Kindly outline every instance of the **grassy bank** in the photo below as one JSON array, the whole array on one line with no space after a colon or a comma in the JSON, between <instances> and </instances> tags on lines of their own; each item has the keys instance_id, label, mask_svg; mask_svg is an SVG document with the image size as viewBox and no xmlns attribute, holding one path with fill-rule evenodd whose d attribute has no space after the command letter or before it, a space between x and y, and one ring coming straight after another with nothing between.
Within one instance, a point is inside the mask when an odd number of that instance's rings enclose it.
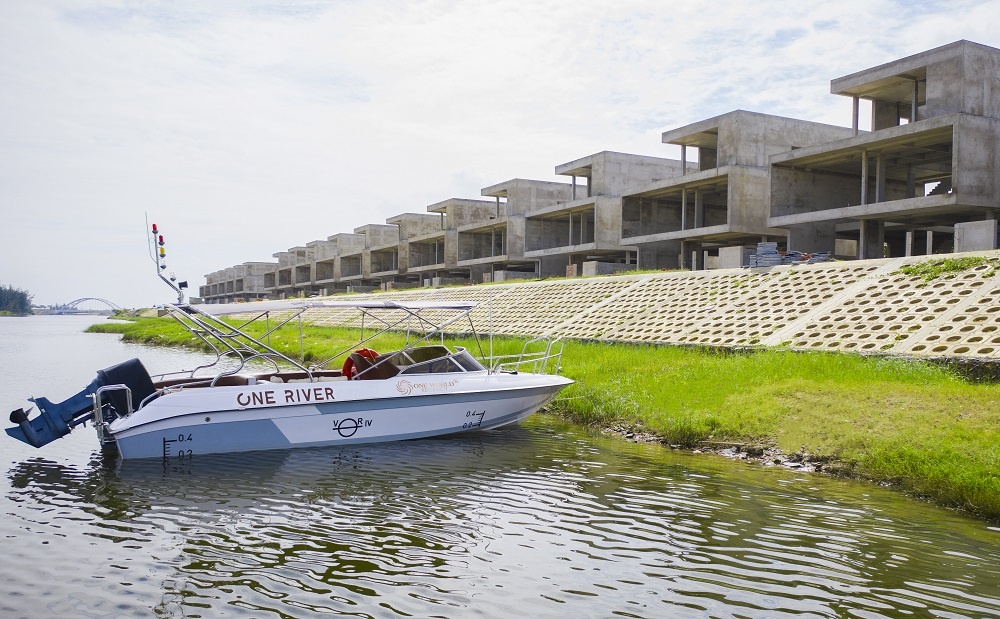
<instances>
[{"instance_id":1,"label":"grassy bank","mask_svg":"<svg viewBox=\"0 0 1000 619\"><path fill-rule=\"evenodd\" d=\"M916 361L866 358L851 355L770 350L743 354L726 354L682 348L569 342L563 359L564 374L577 381L554 405L557 413L584 424L603 426L623 424L660 435L665 442L691 447L706 442L729 442L759 446L777 446L787 453L802 451L830 461L827 470L895 486L948 506L959 507L990 519L1000 519L1000 384L970 384L944 368ZM128 341L197 348L198 341L169 319L142 319L130 324L101 324L93 330L121 332ZM351 344L357 333L333 328L305 327L306 360L323 360ZM290 326L271 336L272 345L291 356L299 356L298 328ZM520 342L506 338L494 340L497 353L520 351ZM385 350L399 346L401 337L377 342L374 347ZM479 353L474 343L458 340L457 344Z\"/></svg>"}]
</instances>

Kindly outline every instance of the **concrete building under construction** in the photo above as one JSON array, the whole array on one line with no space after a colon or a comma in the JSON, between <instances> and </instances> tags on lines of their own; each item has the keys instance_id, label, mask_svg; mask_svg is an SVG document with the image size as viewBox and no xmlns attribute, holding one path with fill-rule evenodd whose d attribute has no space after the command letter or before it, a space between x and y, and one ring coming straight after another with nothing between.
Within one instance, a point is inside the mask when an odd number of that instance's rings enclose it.
<instances>
[{"instance_id":1,"label":"concrete building under construction","mask_svg":"<svg viewBox=\"0 0 1000 619\"><path fill-rule=\"evenodd\" d=\"M514 179L483 188L480 199L453 198L426 207L426 213L407 213L274 254L277 263L246 263L208 274L199 293L208 303L329 294L339 292L572 275L596 275L636 269L706 269L746 266L758 242L776 242L781 250L828 254L839 259L864 259L997 249L1000 202L1000 50L967 41L960 41L831 80L831 92L852 106L852 126L844 127L738 110L663 132L662 142L680 147L680 160L604 151L555 166L555 173L571 182ZM870 131L861 130L861 100L871 102Z\"/></svg>"}]
</instances>

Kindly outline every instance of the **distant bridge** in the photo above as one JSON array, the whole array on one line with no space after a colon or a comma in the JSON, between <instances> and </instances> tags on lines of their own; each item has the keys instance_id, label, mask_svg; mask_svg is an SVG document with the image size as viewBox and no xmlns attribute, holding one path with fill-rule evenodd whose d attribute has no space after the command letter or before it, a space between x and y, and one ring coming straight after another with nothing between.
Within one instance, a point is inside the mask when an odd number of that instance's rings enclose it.
<instances>
[{"instance_id":1,"label":"distant bridge","mask_svg":"<svg viewBox=\"0 0 1000 619\"><path fill-rule=\"evenodd\" d=\"M83 297L52 308L53 312L59 314L109 314L123 309L118 305L105 299L92 297Z\"/></svg>"}]
</instances>

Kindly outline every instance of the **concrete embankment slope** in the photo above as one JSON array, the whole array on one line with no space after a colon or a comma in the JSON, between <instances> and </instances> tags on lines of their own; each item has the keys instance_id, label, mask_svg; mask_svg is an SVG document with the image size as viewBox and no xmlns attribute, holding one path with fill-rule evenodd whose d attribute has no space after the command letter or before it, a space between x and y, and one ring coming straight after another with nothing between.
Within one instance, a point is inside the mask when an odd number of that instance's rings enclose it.
<instances>
[{"instance_id":1,"label":"concrete embankment slope","mask_svg":"<svg viewBox=\"0 0 1000 619\"><path fill-rule=\"evenodd\" d=\"M355 298L427 300L471 300L481 303L472 316L478 331L514 335L552 335L594 340L725 347L784 346L792 349L861 352L919 356L1000 359L1000 251L747 269L663 273L389 292ZM978 258L962 271L944 273L930 280L900 270L907 265L961 258ZM311 309L304 320L318 325L347 325L348 314L341 310Z\"/></svg>"}]
</instances>

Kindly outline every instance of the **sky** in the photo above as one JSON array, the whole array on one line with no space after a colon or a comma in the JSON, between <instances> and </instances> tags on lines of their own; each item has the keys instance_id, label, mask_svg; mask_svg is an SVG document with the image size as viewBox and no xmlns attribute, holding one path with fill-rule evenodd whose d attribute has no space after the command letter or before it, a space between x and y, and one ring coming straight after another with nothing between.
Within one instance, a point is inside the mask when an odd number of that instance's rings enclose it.
<instances>
[{"instance_id":1,"label":"sky","mask_svg":"<svg viewBox=\"0 0 1000 619\"><path fill-rule=\"evenodd\" d=\"M1000 47L1000 0L905 1L877 0L802 1L524 0L363 0L150 1L0 0L0 283L27 290L38 304L64 303L82 297L100 297L129 308L174 301L175 294L159 280L147 246L146 216L165 233L168 270L197 290L206 273L248 261L272 261L273 253L407 212L426 212L426 206L451 197L478 198L482 188L514 178L556 180L554 166L605 150L677 158L680 150L661 143L661 132L738 109L850 126L851 100L829 94L829 80L960 39Z\"/></svg>"}]
</instances>

